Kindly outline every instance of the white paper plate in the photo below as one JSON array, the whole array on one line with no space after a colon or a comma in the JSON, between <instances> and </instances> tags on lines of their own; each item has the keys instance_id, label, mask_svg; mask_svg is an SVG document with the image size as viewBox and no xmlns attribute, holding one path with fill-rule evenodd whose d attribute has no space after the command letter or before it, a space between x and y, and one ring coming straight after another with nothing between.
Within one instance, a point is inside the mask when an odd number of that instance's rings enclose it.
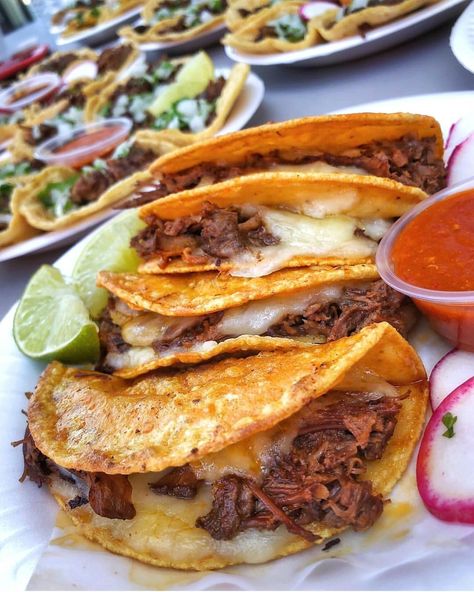
<instances>
[{"instance_id":1,"label":"white paper plate","mask_svg":"<svg viewBox=\"0 0 474 592\"><path fill-rule=\"evenodd\" d=\"M125 25L135 19L142 9L142 6L137 6L112 19L93 27L81 31L74 35L64 37L60 35L56 40L56 45L60 47L67 46L73 44L78 44L92 46L98 45L106 42L115 36L115 31L120 27Z\"/></svg>"},{"instance_id":2,"label":"white paper plate","mask_svg":"<svg viewBox=\"0 0 474 592\"><path fill-rule=\"evenodd\" d=\"M101 222L115 215L117 211L110 208L65 229L46 233L14 245L0 249L0 262L16 258L27 254L41 252L69 244L76 241ZM250 120L263 100L265 89L263 81L255 74L251 72L226 122L217 135L221 135L239 130ZM229 75L230 69L216 69L216 75Z\"/></svg>"},{"instance_id":3,"label":"white paper plate","mask_svg":"<svg viewBox=\"0 0 474 592\"><path fill-rule=\"evenodd\" d=\"M233 48L226 46L225 51L228 57L236 61L260 66L282 64L297 67L320 66L345 62L382 51L388 48L404 42L430 30L460 13L469 0L441 0L440 2L368 32L364 38L359 35L336 41L292 52L278 53L268 55L243 53Z\"/></svg>"},{"instance_id":4,"label":"white paper plate","mask_svg":"<svg viewBox=\"0 0 474 592\"><path fill-rule=\"evenodd\" d=\"M190 39L183 41L155 42L144 43L139 45L140 50L146 53L149 60L153 60L159 55L163 53L171 55L194 51L204 48L217 42L223 35L226 30L225 24L222 24L210 30L204 31ZM143 24L143 21L141 21L135 24Z\"/></svg>"},{"instance_id":5,"label":"white paper plate","mask_svg":"<svg viewBox=\"0 0 474 592\"><path fill-rule=\"evenodd\" d=\"M353 590L441 590L473 588L472 558L474 551L474 527L443 523L432 517L422 506L416 489L413 463L395 490L381 520L367 533L343 533L341 544L326 552L316 548L263 565L234 567L212 573L189 573L149 567L132 560L114 555L86 542L76 534L56 528L50 543L56 507L47 493L29 482L21 485L16 481L22 470L21 450L10 448L9 442L22 437L25 421L19 410L27 405L22 393L33 388L43 366L25 358L16 350L11 334L14 306L0 324L0 445L3 471L0 486L2 505L0 516L0 576L5 590L23 589L34 571L29 587L33 590L86 589L92 590L205 589L260 590L264 589ZM471 110L474 92L465 92L411 97L362 105L345 111L402 111L432 114L438 118L445 134L453 120ZM429 371L449 347L423 322L416 330L412 340ZM64 255L56 264L64 273L69 274L87 238Z\"/></svg>"},{"instance_id":6,"label":"white paper plate","mask_svg":"<svg viewBox=\"0 0 474 592\"><path fill-rule=\"evenodd\" d=\"M474 0L466 9L458 20L452 30L450 38L450 45L453 53L461 65L474 74Z\"/></svg>"}]
</instances>

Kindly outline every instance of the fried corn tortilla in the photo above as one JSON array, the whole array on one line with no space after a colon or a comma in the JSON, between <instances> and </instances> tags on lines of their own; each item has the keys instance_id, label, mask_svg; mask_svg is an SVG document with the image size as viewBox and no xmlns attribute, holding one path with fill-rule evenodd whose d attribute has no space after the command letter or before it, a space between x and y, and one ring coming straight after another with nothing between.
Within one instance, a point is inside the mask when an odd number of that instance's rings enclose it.
<instances>
[{"instance_id":1,"label":"fried corn tortilla","mask_svg":"<svg viewBox=\"0 0 474 592\"><path fill-rule=\"evenodd\" d=\"M294 51L307 48L320 43L322 39L314 25L314 19L307 22L300 17L299 12L306 2L280 2L245 19L245 23L236 30L226 35L222 41L224 45L230 46L244 53L265 54Z\"/></svg>"},{"instance_id":2,"label":"fried corn tortilla","mask_svg":"<svg viewBox=\"0 0 474 592\"><path fill-rule=\"evenodd\" d=\"M437 2L440 0L402 0L397 3L390 3L364 7L346 15L341 18L338 18L339 13L338 9L328 11L315 20L315 26L322 38L327 41L333 41L360 34L361 27L366 27L373 28L395 20L403 16L411 13L423 7Z\"/></svg>"},{"instance_id":3,"label":"fried corn tortilla","mask_svg":"<svg viewBox=\"0 0 474 592\"><path fill-rule=\"evenodd\" d=\"M227 271L233 275L256 277L269 274L282 268L312 265L340 265L372 262L379 241L393 221L424 199L425 195L421 190L386 179L368 176L340 174L263 173L234 179L208 187L202 187L152 202L139 209L139 216L149 225L133 239L132 245L145 260L140 267L140 273L185 273L214 270Z\"/></svg>"},{"instance_id":4,"label":"fried corn tortilla","mask_svg":"<svg viewBox=\"0 0 474 592\"><path fill-rule=\"evenodd\" d=\"M269 124L202 141L159 159L150 169L156 180L156 198L199 186L208 185L238 176L267 171L279 172L284 171L325 173L332 172L348 172L386 177L410 185L416 186L428 193L433 193L445 187L445 171L443 159L443 141L438 121L428 116L398 113L390 114L363 113L357 114L310 117L292 120L282 123Z\"/></svg>"},{"instance_id":5,"label":"fried corn tortilla","mask_svg":"<svg viewBox=\"0 0 474 592\"><path fill-rule=\"evenodd\" d=\"M61 37L69 37L75 35L79 32L99 25L117 17L131 9L142 4L142 0L118 0L113 3L104 2L92 7L77 8L71 9L74 15L71 19L67 21L65 28L61 32Z\"/></svg>"},{"instance_id":6,"label":"fried corn tortilla","mask_svg":"<svg viewBox=\"0 0 474 592\"><path fill-rule=\"evenodd\" d=\"M222 10L216 10L212 12L205 10L207 17L188 27L184 25L184 18L183 14L179 12L181 7L177 7L178 13L174 15L170 14L158 20L156 18L157 13L161 10L168 8L170 3L165 0L149 0L144 6L142 13L144 25L139 25L139 32L135 27L127 26L119 30L119 35L124 38L138 44L168 42L179 41L183 42L194 38L208 31L215 29L224 23L225 15L225 2L222 1ZM146 29L142 32L143 26ZM190 0L189 5L193 5ZM197 8L198 3L194 3Z\"/></svg>"},{"instance_id":7,"label":"fried corn tortilla","mask_svg":"<svg viewBox=\"0 0 474 592\"><path fill-rule=\"evenodd\" d=\"M127 196L136 184L144 182L149 178L149 173L145 170L139 170L135 167L136 172L130 173L126 170L126 178L118 182L111 182L103 192L98 194L97 199L91 200L89 194L94 190L95 180L92 176L82 193L85 198L84 202L76 203L69 198L76 181L89 175L98 175L93 169L88 174L83 167L80 172L70 167L58 166L48 166L17 190L17 198L21 214L32 227L45 231L55 230L66 227L96 212L121 201ZM133 142L137 149L145 153L149 161L168 150L174 149L174 145L167 142L161 142L151 145L141 141ZM67 203L58 211L57 205L62 199ZM63 192L63 195L53 195L54 191ZM49 196L44 194L49 191Z\"/></svg>"},{"instance_id":8,"label":"fried corn tortilla","mask_svg":"<svg viewBox=\"0 0 474 592\"><path fill-rule=\"evenodd\" d=\"M99 323L99 336L102 346L102 358L99 369L127 378L134 377L154 369L171 365L199 363L222 354L275 350L312 343L324 343L350 335L373 322L388 321L406 336L416 320L415 310L409 299L396 292L380 280L375 265L355 265L341 268L313 267L281 270L262 278L239 278L213 272L165 276L103 272L98 273L97 285L107 289L111 297Z\"/></svg>"},{"instance_id":9,"label":"fried corn tortilla","mask_svg":"<svg viewBox=\"0 0 474 592\"><path fill-rule=\"evenodd\" d=\"M337 420L349 421L351 407L365 408L369 427L374 421L374 410L379 404L398 409L394 422L387 414L382 430L387 437L370 459L357 462L359 474L348 478L351 487L365 495L371 517L362 527L368 528L383 510L382 497L387 496L406 468L423 425L428 392L425 371L414 349L392 328L385 323L369 326L357 335L323 346L268 353L204 365L187 372L153 374L131 381L51 364L44 373L29 403L28 419L35 446L48 458L40 457L50 473L42 477L64 510L69 514L81 533L110 550L158 566L197 570L214 569L238 563L259 563L287 555L334 536L349 524L338 518L333 524L315 520L297 526L288 509L286 514L278 507L276 493L264 494L274 498L273 507L262 492L271 492L259 467L271 462L272 454L294 455L295 444L312 421L336 414L331 405L340 403L347 413ZM280 519L270 529L261 523L260 530L242 523L236 535L219 539L208 528L206 512L216 510L216 495L228 498L228 511L232 513L232 483L265 500L264 508L272 507ZM186 487L181 489L182 499L155 486L166 477L168 468L185 466L201 478L193 495L185 497ZM105 497L118 497L122 488L122 519L103 517L105 508L99 508L95 491L102 481L113 487L102 491ZM358 429L351 425L337 437L351 440ZM41 465L34 465L25 453L30 468L41 469ZM218 528L225 528L229 518L223 518ZM83 479L92 484L88 495Z\"/></svg>"},{"instance_id":10,"label":"fried corn tortilla","mask_svg":"<svg viewBox=\"0 0 474 592\"><path fill-rule=\"evenodd\" d=\"M12 192L10 200L10 218L7 227L2 230L2 226L0 223L0 248L24 240L31 238L39 233L38 229L32 227L27 221L20 211L20 203L21 195L19 191L20 183L25 181L22 179L15 178L10 181L18 186Z\"/></svg>"}]
</instances>

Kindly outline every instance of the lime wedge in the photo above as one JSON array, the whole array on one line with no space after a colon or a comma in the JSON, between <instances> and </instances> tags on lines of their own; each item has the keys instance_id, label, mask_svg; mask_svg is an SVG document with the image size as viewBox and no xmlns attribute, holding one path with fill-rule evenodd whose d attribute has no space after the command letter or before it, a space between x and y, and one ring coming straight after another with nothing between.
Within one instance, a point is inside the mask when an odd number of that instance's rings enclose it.
<instances>
[{"instance_id":1,"label":"lime wedge","mask_svg":"<svg viewBox=\"0 0 474 592\"><path fill-rule=\"evenodd\" d=\"M130 240L138 231L145 227L145 223L139 219L136 210L127 210L116 217L96 232L86 245L77 260L73 269L72 276L81 297L93 318L97 318L107 302L107 291L96 287L96 276L98 271L105 270L117 272L132 272L138 270L139 258L135 251L129 246Z\"/></svg>"},{"instance_id":2,"label":"lime wedge","mask_svg":"<svg viewBox=\"0 0 474 592\"><path fill-rule=\"evenodd\" d=\"M207 53L200 51L185 64L178 73L176 77L176 81L165 88L148 108L148 110L153 116L157 117L162 113L170 109L173 104L182 99L187 98L193 98L205 90L214 77L214 65Z\"/></svg>"},{"instance_id":3,"label":"lime wedge","mask_svg":"<svg viewBox=\"0 0 474 592\"><path fill-rule=\"evenodd\" d=\"M57 360L67 363L81 363L96 361L99 355L99 342L97 326L90 319L89 314L74 286L66 283L59 270L49 265L43 265L33 276L28 284L17 309L14 319L13 334L16 343L21 352L32 358L46 361Z\"/></svg>"}]
</instances>

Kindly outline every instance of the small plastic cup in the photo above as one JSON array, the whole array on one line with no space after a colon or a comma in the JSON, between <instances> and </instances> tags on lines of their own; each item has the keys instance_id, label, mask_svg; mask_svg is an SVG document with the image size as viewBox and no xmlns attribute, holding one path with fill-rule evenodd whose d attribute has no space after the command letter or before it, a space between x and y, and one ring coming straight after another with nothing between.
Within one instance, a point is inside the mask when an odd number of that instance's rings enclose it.
<instances>
[{"instance_id":1,"label":"small plastic cup","mask_svg":"<svg viewBox=\"0 0 474 592\"><path fill-rule=\"evenodd\" d=\"M474 352L474 291L444 291L423 288L410 283L402 279L396 274L391 256L394 245L401 231L415 218L422 212L438 202L469 190L474 190L474 177L466 181L444 190L423 201L397 221L383 238L377 250L376 263L380 275L385 282L396 290L412 298L415 304L428 318L431 325L440 335L459 348Z\"/></svg>"},{"instance_id":2,"label":"small plastic cup","mask_svg":"<svg viewBox=\"0 0 474 592\"><path fill-rule=\"evenodd\" d=\"M47 97L58 90L62 83L61 79L56 73L43 73L26 79L14 84L7 89L0 93L0 110L3 112L12 113L24 108L33 103Z\"/></svg>"},{"instance_id":3,"label":"small plastic cup","mask_svg":"<svg viewBox=\"0 0 474 592\"><path fill-rule=\"evenodd\" d=\"M96 159L109 153L129 136L132 126L131 120L127 118L113 118L91 124L80 126L67 133L59 134L40 145L35 152L35 158L45 162L50 165L61 165L79 168L92 162Z\"/></svg>"}]
</instances>

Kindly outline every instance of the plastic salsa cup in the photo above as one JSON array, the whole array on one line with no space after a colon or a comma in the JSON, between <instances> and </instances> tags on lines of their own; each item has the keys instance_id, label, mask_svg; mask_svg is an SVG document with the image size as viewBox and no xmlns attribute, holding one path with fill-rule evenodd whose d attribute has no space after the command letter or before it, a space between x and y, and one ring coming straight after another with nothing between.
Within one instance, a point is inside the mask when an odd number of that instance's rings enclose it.
<instances>
[{"instance_id":1,"label":"plastic salsa cup","mask_svg":"<svg viewBox=\"0 0 474 592\"><path fill-rule=\"evenodd\" d=\"M61 78L55 73L48 72L43 74L36 75L16 83L12 85L7 89L0 93L0 110L4 112L11 113L24 108L35 102L46 98L50 95L58 90L62 83Z\"/></svg>"},{"instance_id":2,"label":"plastic salsa cup","mask_svg":"<svg viewBox=\"0 0 474 592\"><path fill-rule=\"evenodd\" d=\"M107 154L126 139L131 131L132 123L128 118L114 118L103 121L85 125L78 127L67 133L60 134L41 144L35 152L35 158L45 162L50 165L60 165L78 168L91 163L96 159Z\"/></svg>"},{"instance_id":3,"label":"plastic salsa cup","mask_svg":"<svg viewBox=\"0 0 474 592\"><path fill-rule=\"evenodd\" d=\"M403 279L396 272L393 251L401 232L424 211L441 201L459 196L464 193L471 194L474 202L474 177L466 181L444 190L425 200L398 220L390 229L380 243L376 257L376 264L380 275L384 281L396 290L412 298L415 304L427 317L434 329L451 343L462 349L474 351L474 290L443 290L423 288ZM469 266L468 268L474 276L474 267ZM432 264L436 266L436 256Z\"/></svg>"}]
</instances>

